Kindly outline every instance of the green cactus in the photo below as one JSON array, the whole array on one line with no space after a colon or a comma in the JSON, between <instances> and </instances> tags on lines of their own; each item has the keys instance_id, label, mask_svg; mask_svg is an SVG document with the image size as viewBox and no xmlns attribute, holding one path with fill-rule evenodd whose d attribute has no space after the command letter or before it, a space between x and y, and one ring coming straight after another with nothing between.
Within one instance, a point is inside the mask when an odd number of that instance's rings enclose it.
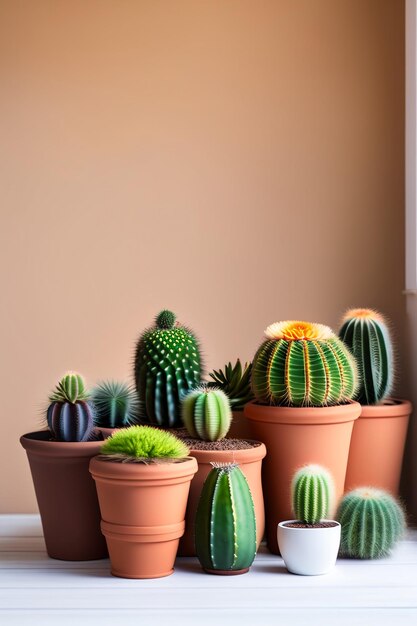
<instances>
[{"instance_id":1,"label":"green cactus","mask_svg":"<svg viewBox=\"0 0 417 626\"><path fill-rule=\"evenodd\" d=\"M211 387L219 388L226 393L229 399L232 410L242 410L245 404L254 398L251 386L251 380L252 362L246 363L243 368L239 358L233 367L230 361L224 368L224 372L221 368L218 371L214 370L208 374L215 381L208 384Z\"/></svg>"},{"instance_id":2,"label":"green cactus","mask_svg":"<svg viewBox=\"0 0 417 626\"><path fill-rule=\"evenodd\" d=\"M213 467L204 484L197 509L195 527L195 537L196 553L203 568L210 572L244 573L251 565L256 555L256 525L253 501L247 481L244 475L236 464L220 464L212 463Z\"/></svg>"},{"instance_id":3,"label":"green cactus","mask_svg":"<svg viewBox=\"0 0 417 626\"><path fill-rule=\"evenodd\" d=\"M149 426L144 426L134 425L127 428L121 429L117 431L110 437L106 439L101 449L101 454L118 456L125 460L132 460L143 461L155 459L178 459L187 457L189 454L189 449L184 442L172 434L163 430Z\"/></svg>"},{"instance_id":4,"label":"green cactus","mask_svg":"<svg viewBox=\"0 0 417 626\"><path fill-rule=\"evenodd\" d=\"M77 442L81 442L88 441L92 436L94 429L94 408L92 404L89 400L89 395L86 390L84 380L80 375L74 372L69 372L60 380L55 389L49 397L50 403L46 413L46 422L53 436L56 441Z\"/></svg>"},{"instance_id":5,"label":"green cactus","mask_svg":"<svg viewBox=\"0 0 417 626\"><path fill-rule=\"evenodd\" d=\"M207 387L201 386L187 394L182 401L182 420L188 432L191 437L209 441L216 441L222 439L227 433L230 428L232 416L230 405L228 398L224 392L218 389L211 389Z\"/></svg>"},{"instance_id":6,"label":"green cactus","mask_svg":"<svg viewBox=\"0 0 417 626\"><path fill-rule=\"evenodd\" d=\"M108 428L119 428L134 424L137 420L138 404L136 391L124 382L104 381L96 386L92 391L91 399L95 407L95 422L97 426Z\"/></svg>"},{"instance_id":7,"label":"green cactus","mask_svg":"<svg viewBox=\"0 0 417 626\"><path fill-rule=\"evenodd\" d=\"M201 379L201 359L198 341L190 330L175 323L175 316L172 312L164 310L156 318L156 323L154 327L145 331L137 343L134 368L136 388L139 398L139 414L141 421L164 427L177 427L182 425L180 406L180 401L185 394L199 384Z\"/></svg>"},{"instance_id":8,"label":"green cactus","mask_svg":"<svg viewBox=\"0 0 417 626\"><path fill-rule=\"evenodd\" d=\"M85 382L82 376L76 372L68 371L62 378L56 386L55 390L52 393L49 398L50 402L69 402L73 404L78 401L85 401L89 399L89 393L86 391Z\"/></svg>"},{"instance_id":9,"label":"green cactus","mask_svg":"<svg viewBox=\"0 0 417 626\"><path fill-rule=\"evenodd\" d=\"M291 487L292 495L293 510L296 518L308 524L314 524L322 520L327 518L332 503L334 491L334 486L332 478L329 472L323 467L316 465L309 465L299 469L295 474L293 478Z\"/></svg>"},{"instance_id":10,"label":"green cactus","mask_svg":"<svg viewBox=\"0 0 417 626\"><path fill-rule=\"evenodd\" d=\"M382 401L391 393L394 379L394 364L392 343L388 327L383 316L376 311L369 309L351 309L345 314L339 334L340 337L348 347L356 358L361 379L361 383L357 396L358 401L365 405L371 405Z\"/></svg>"},{"instance_id":11,"label":"green cactus","mask_svg":"<svg viewBox=\"0 0 417 626\"><path fill-rule=\"evenodd\" d=\"M379 489L363 487L354 490L346 494L341 501L337 514L337 519L341 525L341 544L340 551L341 555L362 559L369 559L380 558L388 555L395 544L402 537L406 526L404 513L401 507L389 493Z\"/></svg>"},{"instance_id":12,"label":"green cactus","mask_svg":"<svg viewBox=\"0 0 417 626\"><path fill-rule=\"evenodd\" d=\"M267 338L258 350L254 358L252 373L252 387L256 399L260 404L293 406L322 406L343 404L354 397L358 384L358 378L355 360L341 340L327 326L305 322L289 321L273 324L266 329L265 334Z\"/></svg>"}]
</instances>

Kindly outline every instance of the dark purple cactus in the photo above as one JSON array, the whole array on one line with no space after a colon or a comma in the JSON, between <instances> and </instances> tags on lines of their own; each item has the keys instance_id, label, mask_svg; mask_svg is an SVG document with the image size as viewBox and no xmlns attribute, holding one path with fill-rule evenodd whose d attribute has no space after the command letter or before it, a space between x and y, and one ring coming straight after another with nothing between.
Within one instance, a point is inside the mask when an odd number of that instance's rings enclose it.
<instances>
[{"instance_id":1,"label":"dark purple cactus","mask_svg":"<svg viewBox=\"0 0 417 626\"><path fill-rule=\"evenodd\" d=\"M89 440L94 429L94 423L92 406L86 401L79 400L74 403L56 401L51 403L47 411L47 422L52 434L57 441L76 442L83 442Z\"/></svg>"}]
</instances>

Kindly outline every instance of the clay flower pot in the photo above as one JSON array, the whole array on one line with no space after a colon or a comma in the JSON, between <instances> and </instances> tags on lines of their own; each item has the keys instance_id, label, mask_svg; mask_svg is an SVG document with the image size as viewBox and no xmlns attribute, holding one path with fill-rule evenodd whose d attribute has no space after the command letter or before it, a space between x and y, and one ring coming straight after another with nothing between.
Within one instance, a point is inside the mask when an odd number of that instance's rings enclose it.
<instances>
[{"instance_id":1,"label":"clay flower pot","mask_svg":"<svg viewBox=\"0 0 417 626\"><path fill-rule=\"evenodd\" d=\"M290 524L302 524L296 520L288 520L278 524L277 538L280 551L289 572L300 575L320 575L328 573L335 565L339 549L341 536L341 527L338 522L331 520L324 520L315 526L307 527L295 527Z\"/></svg>"},{"instance_id":2,"label":"clay flower pot","mask_svg":"<svg viewBox=\"0 0 417 626\"><path fill-rule=\"evenodd\" d=\"M245 407L244 411L251 423L251 428L256 439L265 442L268 452L263 469L263 483L265 499L267 544L272 553L279 554L276 530L278 523L292 518L290 490L292 477L297 469L304 465L313 463L323 466L332 474L335 485L335 502L343 495L351 435L354 422L359 416L361 408L358 402L352 402L342 405L323 407L273 407L250 402Z\"/></svg>"},{"instance_id":3,"label":"clay flower pot","mask_svg":"<svg viewBox=\"0 0 417 626\"><path fill-rule=\"evenodd\" d=\"M262 461L266 454L266 449L264 443L249 441L260 444L250 448L234 450L204 450L190 449L190 454L198 461L198 470L191 483L186 515L185 533L180 542L178 556L196 556L194 535L195 519L199 500L205 480L212 469L212 463L237 463L245 476L248 482L254 504L256 524L257 546L258 547L264 535L265 525L265 515L261 473Z\"/></svg>"},{"instance_id":4,"label":"clay flower pot","mask_svg":"<svg viewBox=\"0 0 417 626\"><path fill-rule=\"evenodd\" d=\"M47 552L51 558L75 561L100 559L108 556L105 540L100 530L100 513L95 486L88 470L90 459L98 453L104 441L100 440L85 442L62 442L52 441L50 431L44 430L23 435L19 440L27 453L42 522Z\"/></svg>"},{"instance_id":5,"label":"clay flower pot","mask_svg":"<svg viewBox=\"0 0 417 626\"><path fill-rule=\"evenodd\" d=\"M184 518L191 479L197 471L197 461L193 458L178 459L178 461L145 463L129 462L120 463L96 457L90 462L90 471L96 483L102 518L102 530L107 542L113 575L126 578L158 578L172 574L179 541L184 532L185 524Z\"/></svg>"},{"instance_id":6,"label":"clay flower pot","mask_svg":"<svg viewBox=\"0 0 417 626\"><path fill-rule=\"evenodd\" d=\"M360 417L355 423L353 430L348 462L345 486L346 492L361 486L372 486L388 491L394 495L398 495L403 456L409 418L412 408L411 402L404 400L393 399L385 401L382 405L362 405L362 411Z\"/></svg>"},{"instance_id":7,"label":"clay flower pot","mask_svg":"<svg viewBox=\"0 0 417 626\"><path fill-rule=\"evenodd\" d=\"M226 437L230 439L251 439L252 435L250 427L250 424L242 409L242 410L232 410L232 420L230 428Z\"/></svg>"}]
</instances>

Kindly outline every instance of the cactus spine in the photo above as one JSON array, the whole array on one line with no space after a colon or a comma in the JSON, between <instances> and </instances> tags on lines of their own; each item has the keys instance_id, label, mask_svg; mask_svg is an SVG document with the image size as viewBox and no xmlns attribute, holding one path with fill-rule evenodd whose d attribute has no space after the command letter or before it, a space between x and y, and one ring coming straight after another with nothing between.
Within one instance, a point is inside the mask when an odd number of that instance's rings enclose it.
<instances>
[{"instance_id":1,"label":"cactus spine","mask_svg":"<svg viewBox=\"0 0 417 626\"><path fill-rule=\"evenodd\" d=\"M95 423L99 426L109 428L116 428L123 427L136 423L137 417L138 405L136 391L124 382L106 381L98 384L93 390L91 398L95 408Z\"/></svg>"},{"instance_id":2,"label":"cactus spine","mask_svg":"<svg viewBox=\"0 0 417 626\"><path fill-rule=\"evenodd\" d=\"M212 389L205 387L200 387L190 392L183 400L182 405L182 416L183 422L191 437L209 441L216 441L226 436L231 424L232 414L228 398L224 392L218 389Z\"/></svg>"},{"instance_id":3,"label":"cactus spine","mask_svg":"<svg viewBox=\"0 0 417 626\"><path fill-rule=\"evenodd\" d=\"M362 487L354 490L345 495L340 504L337 514L337 518L341 525L341 544L340 551L342 555L360 559L369 559L380 558L388 555L395 544L403 535L405 528L405 517L402 509L395 499L387 492L373 488Z\"/></svg>"},{"instance_id":4,"label":"cactus spine","mask_svg":"<svg viewBox=\"0 0 417 626\"><path fill-rule=\"evenodd\" d=\"M293 510L296 518L309 524L314 524L322 520L327 518L333 499L334 487L332 478L329 472L320 466L316 465L309 465L298 470L295 474L292 481L292 494Z\"/></svg>"},{"instance_id":5,"label":"cactus spine","mask_svg":"<svg viewBox=\"0 0 417 626\"><path fill-rule=\"evenodd\" d=\"M221 368L218 371L214 370L209 375L214 382L210 382L208 386L218 388L226 393L229 399L232 410L242 410L245 404L253 399L253 393L251 387L251 380L252 362L246 363L243 368L239 358L233 367L230 361L224 368L224 372Z\"/></svg>"},{"instance_id":6,"label":"cactus spine","mask_svg":"<svg viewBox=\"0 0 417 626\"><path fill-rule=\"evenodd\" d=\"M139 398L139 414L141 421L164 427L177 427L182 425L180 406L180 400L182 396L201 382L201 360L198 342L190 330L175 323L175 316L172 312L165 310L158 314L154 327L145 331L137 343L134 368L136 388Z\"/></svg>"},{"instance_id":7,"label":"cactus spine","mask_svg":"<svg viewBox=\"0 0 417 626\"><path fill-rule=\"evenodd\" d=\"M265 334L267 338L258 350L254 358L252 373L252 387L257 401L263 404L294 406L321 406L342 404L351 399L355 394L358 384L357 370L355 360L341 340L326 326L306 322L288 321L273 324L266 329Z\"/></svg>"},{"instance_id":8,"label":"cactus spine","mask_svg":"<svg viewBox=\"0 0 417 626\"><path fill-rule=\"evenodd\" d=\"M339 333L340 337L350 349L357 360L361 381L357 399L364 405L371 405L383 401L391 392L393 384L394 369L393 360L393 349L390 334L384 318L380 313L370 309L351 309L346 313Z\"/></svg>"},{"instance_id":9,"label":"cactus spine","mask_svg":"<svg viewBox=\"0 0 417 626\"><path fill-rule=\"evenodd\" d=\"M210 572L244 573L251 565L256 555L256 527L254 507L252 498L248 484L244 475L236 464L213 464L213 468L204 483L196 515L195 531L196 553L203 568Z\"/></svg>"},{"instance_id":10,"label":"cactus spine","mask_svg":"<svg viewBox=\"0 0 417 626\"><path fill-rule=\"evenodd\" d=\"M51 395L49 399L51 403L48 407L46 417L48 426L56 441L76 442L88 441L94 429L94 414L92 406L88 399L89 395L86 391L83 378L78 374L70 372L62 378Z\"/></svg>"}]
</instances>

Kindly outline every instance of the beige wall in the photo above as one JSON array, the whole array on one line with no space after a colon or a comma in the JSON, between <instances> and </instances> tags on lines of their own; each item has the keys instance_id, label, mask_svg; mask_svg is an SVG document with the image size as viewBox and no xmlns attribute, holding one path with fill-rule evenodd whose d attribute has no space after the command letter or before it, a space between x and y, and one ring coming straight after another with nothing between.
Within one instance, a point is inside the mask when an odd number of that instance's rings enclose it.
<instances>
[{"instance_id":1,"label":"beige wall","mask_svg":"<svg viewBox=\"0 0 417 626\"><path fill-rule=\"evenodd\" d=\"M47 394L59 375L69 368L81 370L91 383L103 377L129 377L135 338L161 307L172 307L201 337L208 367L221 366L226 359L251 358L267 323L284 318L303 318L335 325L346 306L378 306L399 323L403 315L403 68L404 8L401 0L0 0L0 156L2 221L0 251L2 299L0 319L2 459L0 511L34 511L36 506L26 459L17 436L40 425Z\"/></svg>"}]
</instances>

